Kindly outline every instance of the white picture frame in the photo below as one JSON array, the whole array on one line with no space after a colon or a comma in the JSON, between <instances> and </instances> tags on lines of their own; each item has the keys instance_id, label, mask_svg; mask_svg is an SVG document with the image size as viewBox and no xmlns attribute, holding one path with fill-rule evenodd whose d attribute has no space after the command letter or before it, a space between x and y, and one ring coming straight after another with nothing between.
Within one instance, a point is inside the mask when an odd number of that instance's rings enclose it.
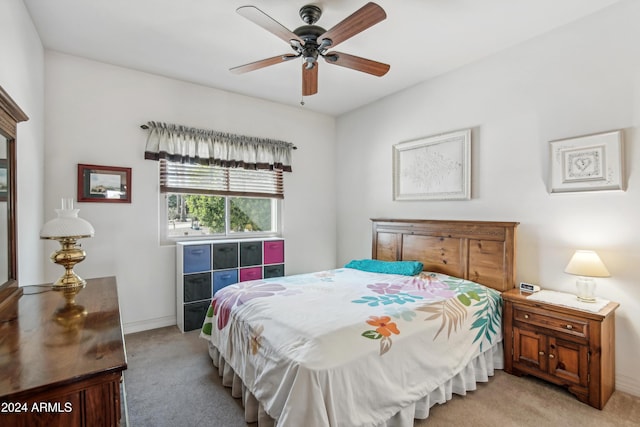
<instances>
[{"instance_id":1,"label":"white picture frame","mask_svg":"<svg viewBox=\"0 0 640 427\"><path fill-rule=\"evenodd\" d=\"M624 171L623 134L621 130L607 132L553 141L550 142L550 178L549 193L559 193L593 191L625 191Z\"/></svg>"},{"instance_id":2,"label":"white picture frame","mask_svg":"<svg viewBox=\"0 0 640 427\"><path fill-rule=\"evenodd\" d=\"M469 200L471 196L471 128L448 133L395 144L393 148L393 200L399 201L412 200Z\"/></svg>"}]
</instances>

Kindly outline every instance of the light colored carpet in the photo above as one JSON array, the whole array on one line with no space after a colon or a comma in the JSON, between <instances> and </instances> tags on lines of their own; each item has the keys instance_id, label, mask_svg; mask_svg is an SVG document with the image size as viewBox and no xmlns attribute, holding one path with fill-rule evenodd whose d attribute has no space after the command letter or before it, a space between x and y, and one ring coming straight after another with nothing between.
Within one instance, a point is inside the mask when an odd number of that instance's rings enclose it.
<instances>
[{"instance_id":1,"label":"light colored carpet","mask_svg":"<svg viewBox=\"0 0 640 427\"><path fill-rule=\"evenodd\" d=\"M198 337L198 330L182 334L175 326L127 335L125 339L128 359L128 367L125 376L129 423L133 427L171 427L175 426L194 427L246 427L240 401L231 397L229 390L223 387L207 353L206 342ZM488 383L478 385L478 389L462 397L456 396L447 404L433 406L429 419L415 422L415 426L426 427L454 426L495 427L511 427L572 426L589 427L640 426L640 398L616 391L602 412L579 402L565 390L530 377L517 378L498 370Z\"/></svg>"}]
</instances>

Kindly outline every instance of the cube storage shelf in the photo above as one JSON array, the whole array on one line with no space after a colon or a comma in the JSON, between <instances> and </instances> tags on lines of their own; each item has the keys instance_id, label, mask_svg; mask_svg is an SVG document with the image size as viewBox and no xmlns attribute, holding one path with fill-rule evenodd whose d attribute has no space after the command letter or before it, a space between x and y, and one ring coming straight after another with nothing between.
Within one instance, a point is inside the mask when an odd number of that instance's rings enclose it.
<instances>
[{"instance_id":1,"label":"cube storage shelf","mask_svg":"<svg viewBox=\"0 0 640 427\"><path fill-rule=\"evenodd\" d=\"M229 285L240 282L272 277L280 277L285 275L284 252L284 238L266 238L247 240L222 240L178 242L176 246L177 322L179 329L184 332L200 328L215 292Z\"/></svg>"}]
</instances>

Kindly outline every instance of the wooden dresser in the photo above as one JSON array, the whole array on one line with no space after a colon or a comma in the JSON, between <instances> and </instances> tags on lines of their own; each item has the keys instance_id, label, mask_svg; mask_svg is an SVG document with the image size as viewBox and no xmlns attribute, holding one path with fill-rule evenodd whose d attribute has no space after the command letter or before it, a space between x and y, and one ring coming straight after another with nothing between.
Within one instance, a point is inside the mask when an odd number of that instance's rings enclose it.
<instances>
[{"instance_id":1,"label":"wooden dresser","mask_svg":"<svg viewBox=\"0 0 640 427\"><path fill-rule=\"evenodd\" d=\"M518 375L529 374L565 387L581 401L601 410L615 389L615 311L619 304L612 301L598 312L585 311L556 304L526 299L531 294L521 293L517 288L503 293L504 307L503 315L505 372Z\"/></svg>"},{"instance_id":2,"label":"wooden dresser","mask_svg":"<svg viewBox=\"0 0 640 427\"><path fill-rule=\"evenodd\" d=\"M67 427L76 426L95 427L120 425L121 413L121 401L120 386L123 372L127 367L115 277L88 279L86 287L76 296L76 304L83 306L87 314L74 321L54 318L55 311L64 306L64 298L57 292L51 291L44 287L27 287L17 303L0 313L0 425L17 427L54 426Z\"/></svg>"}]
</instances>

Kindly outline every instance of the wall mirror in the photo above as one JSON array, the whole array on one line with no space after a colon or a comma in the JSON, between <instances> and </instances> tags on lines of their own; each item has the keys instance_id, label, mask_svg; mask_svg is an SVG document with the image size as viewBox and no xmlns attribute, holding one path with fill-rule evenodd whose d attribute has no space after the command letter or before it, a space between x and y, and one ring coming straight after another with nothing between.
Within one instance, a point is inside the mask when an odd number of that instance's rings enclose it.
<instances>
[{"instance_id":1,"label":"wall mirror","mask_svg":"<svg viewBox=\"0 0 640 427\"><path fill-rule=\"evenodd\" d=\"M26 115L0 85L0 310L22 294L21 290L18 286L17 261L16 213L16 155L17 123L28 120Z\"/></svg>"}]
</instances>

